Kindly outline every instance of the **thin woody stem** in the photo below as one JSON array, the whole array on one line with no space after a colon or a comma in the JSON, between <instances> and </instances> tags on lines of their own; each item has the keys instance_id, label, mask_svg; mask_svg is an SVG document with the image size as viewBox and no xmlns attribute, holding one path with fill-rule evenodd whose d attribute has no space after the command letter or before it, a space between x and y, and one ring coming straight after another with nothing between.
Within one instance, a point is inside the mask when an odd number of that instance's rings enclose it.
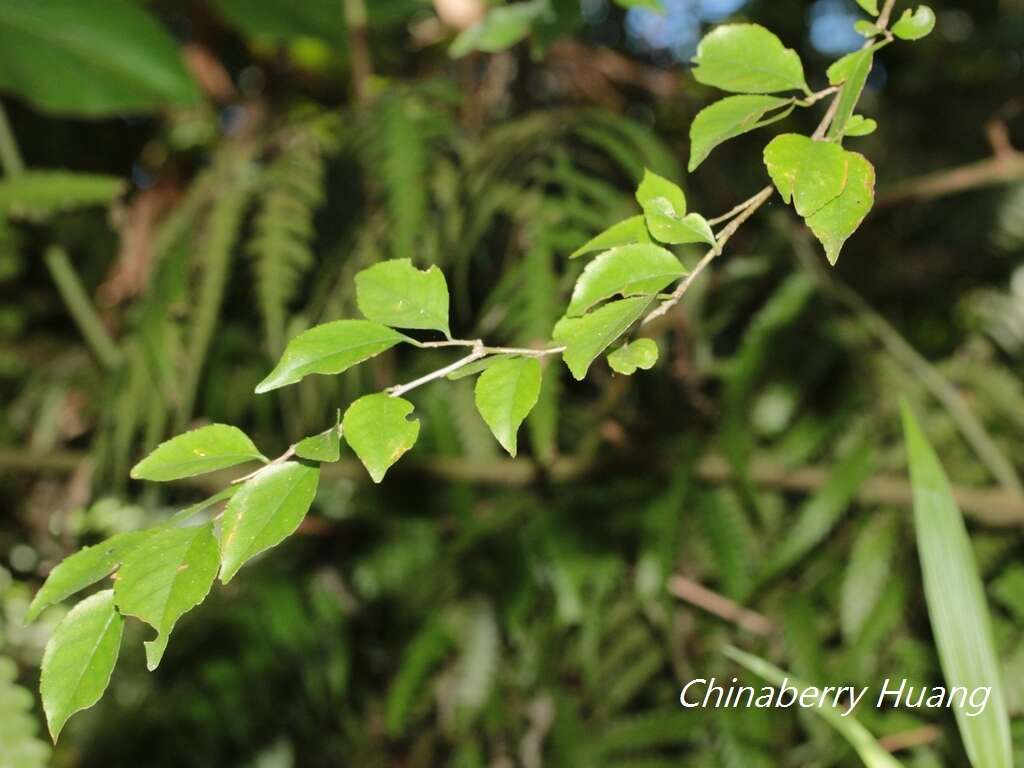
<instances>
[{"instance_id":1,"label":"thin woody stem","mask_svg":"<svg viewBox=\"0 0 1024 768\"><path fill-rule=\"evenodd\" d=\"M679 302L690 286L720 252L723 247L744 222L754 214L772 195L774 190L774 186L768 185L761 190L744 204L742 209L717 236L715 244L671 294L646 316L641 320L641 326L646 325L666 313Z\"/></svg>"},{"instance_id":2,"label":"thin woody stem","mask_svg":"<svg viewBox=\"0 0 1024 768\"><path fill-rule=\"evenodd\" d=\"M487 357L487 352L480 346L468 355L450 364L405 384L393 386L384 391L396 398L411 390L429 382L443 377L475 361Z\"/></svg>"}]
</instances>

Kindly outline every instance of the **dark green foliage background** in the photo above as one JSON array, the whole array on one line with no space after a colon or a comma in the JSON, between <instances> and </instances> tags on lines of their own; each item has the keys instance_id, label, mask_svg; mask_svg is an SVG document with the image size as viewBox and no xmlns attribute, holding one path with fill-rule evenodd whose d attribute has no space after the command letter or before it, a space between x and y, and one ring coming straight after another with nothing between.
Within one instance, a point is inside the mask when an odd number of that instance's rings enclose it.
<instances>
[{"instance_id":1,"label":"dark green foliage background","mask_svg":"<svg viewBox=\"0 0 1024 768\"><path fill-rule=\"evenodd\" d=\"M53 757L58 766L733 766L856 766L847 744L819 721L773 711L680 711L678 685L689 678L741 674L719 651L726 642L741 645L816 683L878 685L886 676L939 685L907 505L854 500L865 474L905 475L896 396L910 398L956 484L995 488L997 483L876 322L880 314L954 385L1016 471L1024 471L1024 181L923 200L887 199L905 179L990 156L984 125L995 117L1023 148L1024 7L1013 1L936 2L937 32L919 44L887 47L861 107L881 128L855 144L879 169L878 205L847 245L833 276L800 222L774 201L749 222L659 331L660 365L626 379L598 363L585 383L574 384L556 360L547 366L541 401L520 436L521 459L507 460L473 409L471 380L436 383L412 394L423 428L417 448L375 487L349 453L325 471L314 514L297 534L181 620L158 672L146 674L139 626L132 627L106 700L71 723ZM386 257L440 265L449 279L455 336L519 345L546 341L580 266L566 256L593 234L634 211L632 191L644 165L684 183L691 209L714 217L764 186L763 133L720 146L691 178L683 178L691 118L714 96L676 65L626 46L620 9L585 23L575 2L557 0L555 17L511 53L451 61L430 35L430 4L371 0L372 99L353 101L345 25L326 35L320 16L294 17L276 32L228 1L150 4L178 40L204 45L240 90L225 103L91 121L54 117L10 96L3 101L28 166L114 174L166 195L170 209L151 232L146 277L112 300L124 206L15 222L0 217L0 428L0 652L19 662L20 682L32 688L42 646L63 608L27 630L22 612L49 567L80 545L160 519L218 487L195 484L160 490L129 481L127 469L158 441L200 420L238 424L270 456L334 423L334 413L360 395L438 368L444 352L393 351L359 369L263 396L251 394L291 336L312 324L355 314L352 275ZM995 617L1020 761L1024 753L1024 582L1020 502L1009 526L974 516L972 534ZM64 245L120 350L120 365L104 370L89 352L41 261L50 244ZM861 708L859 718L879 737L934 723L942 734L898 756L914 767L965 766L951 715ZM735 16L763 23L800 52L816 89L829 62L808 40L809 2L751 0ZM776 627L770 638L757 638L667 595L663 584L678 572L760 612ZM627 57L640 82L673 73L671 96L605 78L596 54L565 45L565 38ZM784 469L814 466L809 490L784 486ZM796 115L772 128L812 131L816 115Z\"/></svg>"}]
</instances>

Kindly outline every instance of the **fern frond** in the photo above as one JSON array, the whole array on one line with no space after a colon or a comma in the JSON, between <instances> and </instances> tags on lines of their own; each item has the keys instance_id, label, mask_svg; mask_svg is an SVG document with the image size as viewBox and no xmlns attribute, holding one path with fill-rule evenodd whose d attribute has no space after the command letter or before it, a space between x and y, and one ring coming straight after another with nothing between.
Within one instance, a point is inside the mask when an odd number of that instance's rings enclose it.
<instances>
[{"instance_id":1,"label":"fern frond","mask_svg":"<svg viewBox=\"0 0 1024 768\"><path fill-rule=\"evenodd\" d=\"M55 213L85 207L108 204L120 195L126 187L124 179L103 175L79 173L61 170L31 170L12 176L6 176L0 179L0 212L6 213L15 218L41 219Z\"/></svg>"}]
</instances>

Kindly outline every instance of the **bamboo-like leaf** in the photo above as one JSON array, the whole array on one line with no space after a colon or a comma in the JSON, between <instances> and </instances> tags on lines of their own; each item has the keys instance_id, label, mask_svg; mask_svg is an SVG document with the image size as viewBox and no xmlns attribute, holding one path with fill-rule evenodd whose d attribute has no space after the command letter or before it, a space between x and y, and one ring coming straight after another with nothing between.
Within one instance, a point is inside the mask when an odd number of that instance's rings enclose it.
<instances>
[{"instance_id":1,"label":"bamboo-like leaf","mask_svg":"<svg viewBox=\"0 0 1024 768\"><path fill-rule=\"evenodd\" d=\"M901 768L901 764L882 748L868 730L851 715L845 717L833 706L828 704L810 709L831 726L851 744L867 768ZM811 686L788 674L763 659L730 646L723 651L731 659L774 685L781 685L785 679L791 685L802 691Z\"/></svg>"},{"instance_id":2,"label":"bamboo-like leaf","mask_svg":"<svg viewBox=\"0 0 1024 768\"><path fill-rule=\"evenodd\" d=\"M1008 714L992 627L984 590L965 525L940 462L908 405L904 401L901 410L913 491L915 528L928 611L947 687L990 688L989 702L983 711L972 717L967 715L967 708L954 706L954 712L967 754L973 768L1011 768L1013 762Z\"/></svg>"}]
</instances>

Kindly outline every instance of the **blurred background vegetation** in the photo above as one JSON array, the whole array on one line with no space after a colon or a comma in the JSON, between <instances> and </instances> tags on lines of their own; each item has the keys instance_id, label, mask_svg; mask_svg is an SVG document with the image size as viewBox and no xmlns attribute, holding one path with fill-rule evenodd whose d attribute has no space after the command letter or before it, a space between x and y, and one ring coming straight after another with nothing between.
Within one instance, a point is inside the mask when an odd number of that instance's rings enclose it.
<instances>
[{"instance_id":1,"label":"blurred background vegetation","mask_svg":"<svg viewBox=\"0 0 1024 768\"><path fill-rule=\"evenodd\" d=\"M878 59L862 104L881 129L858 143L879 169L878 205L831 272L800 223L776 202L745 226L715 268L653 332L663 350L657 369L627 379L603 369L576 385L552 363L519 460L506 459L473 409L471 379L438 383L414 393L423 431L414 452L376 488L350 455L326 469L315 511L298 534L182 620L160 671L146 674L136 626L105 701L73 722L55 752L30 739L40 720L34 690L42 646L66 607L25 628L27 601L54 563L83 544L160 519L218 486L151 487L128 481L127 468L159 441L189 426L215 420L244 427L269 456L327 425L354 397L438 367L444 352L393 352L346 374L255 397L253 390L292 335L313 324L355 314L352 275L372 262L400 256L443 267L451 283L455 335L517 345L546 341L579 267L565 257L587 238L633 211L631 193L644 166L683 182L694 209L714 217L765 184L757 136L731 142L685 180L689 121L713 95L689 78L686 65L701 34L721 19L759 21L799 51L818 89L828 63L859 45L854 0L663 0L664 16L599 0L535 2L525 41L505 50L450 57L449 44L480 8L468 0L223 0L138 3L180 47L190 80L143 110L68 108L88 90L52 64L40 37L37 82L24 73L13 33L25 0L0 0L0 98L18 147L4 146L5 182L24 166L114 176L118 181L53 179L33 194L0 192L0 690L0 765L117 766L677 766L856 766L846 742L813 717L768 710L680 711L677 690L686 679L741 674L719 651L727 641L760 653L812 683L876 685L887 676L940 685L913 542L896 396L909 396L958 487L994 612L1020 759L1024 761L1024 580L1020 475L1024 470L1024 190L1024 3L1018 0L939 0L937 32L916 46L891 46ZM859 709L859 718L914 768L967 765L949 712ZM65 1L52 0L54 40L88 28Z\"/></svg>"}]
</instances>

